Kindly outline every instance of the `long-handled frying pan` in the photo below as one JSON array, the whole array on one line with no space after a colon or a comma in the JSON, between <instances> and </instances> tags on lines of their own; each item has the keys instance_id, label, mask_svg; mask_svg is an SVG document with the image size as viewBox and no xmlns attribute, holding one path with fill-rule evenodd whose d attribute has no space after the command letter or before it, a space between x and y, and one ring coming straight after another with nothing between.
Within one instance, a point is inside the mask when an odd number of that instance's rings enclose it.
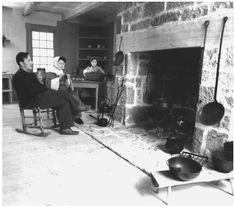
<instances>
[{"instance_id":1,"label":"long-handled frying pan","mask_svg":"<svg viewBox=\"0 0 235 207\"><path fill-rule=\"evenodd\" d=\"M204 22L205 31L204 36L203 46L203 50L201 54L202 55L201 58L202 62L201 60L201 69L203 66L203 62L205 49L206 39L207 33L207 29L209 25L209 20L208 20ZM201 77L202 73L200 71L199 76L199 81L201 84Z\"/></svg>"},{"instance_id":2,"label":"long-handled frying pan","mask_svg":"<svg viewBox=\"0 0 235 207\"><path fill-rule=\"evenodd\" d=\"M123 37L121 36L119 48L119 51L115 54L114 59L113 65L115 66L119 66L123 61L124 57L124 53L120 50L121 46L122 40Z\"/></svg>"},{"instance_id":3,"label":"long-handled frying pan","mask_svg":"<svg viewBox=\"0 0 235 207\"><path fill-rule=\"evenodd\" d=\"M214 97L214 102L211 102L207 104L203 107L201 112L199 116L201 123L203 123L205 125L213 125L217 123L223 118L225 109L224 110L224 106L222 104L218 103L216 99L218 82L219 74L220 61L222 44L224 30L225 24L228 18L229 17L224 17L223 20L222 32L221 34L218 59L217 68L216 79Z\"/></svg>"}]
</instances>

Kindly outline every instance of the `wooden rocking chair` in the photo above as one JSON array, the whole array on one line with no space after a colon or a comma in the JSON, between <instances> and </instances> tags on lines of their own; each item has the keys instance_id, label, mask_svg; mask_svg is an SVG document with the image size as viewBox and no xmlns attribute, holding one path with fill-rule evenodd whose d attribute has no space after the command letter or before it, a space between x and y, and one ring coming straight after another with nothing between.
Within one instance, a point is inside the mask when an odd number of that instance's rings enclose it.
<instances>
[{"instance_id":1,"label":"wooden rocking chair","mask_svg":"<svg viewBox=\"0 0 235 207\"><path fill-rule=\"evenodd\" d=\"M16 129L17 132L23 133L31 135L46 137L47 136L51 133L49 132L45 132L45 129L58 127L59 126L57 123L56 117L56 113L54 109L50 108L46 109L42 109L39 107L22 107L19 103L20 115L21 115L22 129ZM54 125L49 127L47 127L43 126L43 120L52 120ZM34 128L39 129L39 132L33 132L29 131L29 128ZM43 113L45 114L46 112L46 117L47 118L43 117ZM29 115L30 111L32 112L32 115Z\"/></svg>"}]
</instances>

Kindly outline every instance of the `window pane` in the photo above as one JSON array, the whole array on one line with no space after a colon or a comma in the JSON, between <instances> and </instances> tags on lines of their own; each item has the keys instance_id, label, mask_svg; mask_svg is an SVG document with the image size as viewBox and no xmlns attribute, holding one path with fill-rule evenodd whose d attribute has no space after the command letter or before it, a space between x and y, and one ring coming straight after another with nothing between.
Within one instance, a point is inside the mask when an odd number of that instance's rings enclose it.
<instances>
[{"instance_id":1,"label":"window pane","mask_svg":"<svg viewBox=\"0 0 235 207\"><path fill-rule=\"evenodd\" d=\"M39 56L39 49L37 49L33 48L33 56Z\"/></svg>"},{"instance_id":2,"label":"window pane","mask_svg":"<svg viewBox=\"0 0 235 207\"><path fill-rule=\"evenodd\" d=\"M40 39L40 48L46 48L46 41L41 41Z\"/></svg>"},{"instance_id":3,"label":"window pane","mask_svg":"<svg viewBox=\"0 0 235 207\"><path fill-rule=\"evenodd\" d=\"M51 65L53 64L53 57L48 57L48 64Z\"/></svg>"},{"instance_id":4,"label":"window pane","mask_svg":"<svg viewBox=\"0 0 235 207\"><path fill-rule=\"evenodd\" d=\"M44 32L40 32L40 40L46 40L46 33Z\"/></svg>"},{"instance_id":5,"label":"window pane","mask_svg":"<svg viewBox=\"0 0 235 207\"><path fill-rule=\"evenodd\" d=\"M47 33L47 40L53 41L53 33Z\"/></svg>"},{"instance_id":6,"label":"window pane","mask_svg":"<svg viewBox=\"0 0 235 207\"><path fill-rule=\"evenodd\" d=\"M40 67L43 68L47 68L47 65L45 64L41 64Z\"/></svg>"},{"instance_id":7,"label":"window pane","mask_svg":"<svg viewBox=\"0 0 235 207\"><path fill-rule=\"evenodd\" d=\"M52 49L48 49L47 52L47 56L52 57L54 57L54 50Z\"/></svg>"},{"instance_id":8,"label":"window pane","mask_svg":"<svg viewBox=\"0 0 235 207\"><path fill-rule=\"evenodd\" d=\"M40 65L38 64L34 64L33 67L34 68L33 71L36 72L37 70L38 67L39 69Z\"/></svg>"},{"instance_id":9,"label":"window pane","mask_svg":"<svg viewBox=\"0 0 235 207\"><path fill-rule=\"evenodd\" d=\"M47 41L47 48L53 48L53 42L51 41Z\"/></svg>"},{"instance_id":10,"label":"window pane","mask_svg":"<svg viewBox=\"0 0 235 207\"><path fill-rule=\"evenodd\" d=\"M45 49L40 49L40 56L47 56L47 50Z\"/></svg>"},{"instance_id":11,"label":"window pane","mask_svg":"<svg viewBox=\"0 0 235 207\"><path fill-rule=\"evenodd\" d=\"M39 64L40 62L39 61L39 57L33 56L33 63L35 64Z\"/></svg>"},{"instance_id":12,"label":"window pane","mask_svg":"<svg viewBox=\"0 0 235 207\"><path fill-rule=\"evenodd\" d=\"M52 32L48 32L32 31L32 49L33 55L32 53L33 59L33 64L34 62L33 71L36 72L37 70L37 68L47 68L51 65L53 64L54 50L54 33Z\"/></svg>"},{"instance_id":13,"label":"window pane","mask_svg":"<svg viewBox=\"0 0 235 207\"><path fill-rule=\"evenodd\" d=\"M45 57L40 57L40 64L47 64L47 58Z\"/></svg>"},{"instance_id":14,"label":"window pane","mask_svg":"<svg viewBox=\"0 0 235 207\"><path fill-rule=\"evenodd\" d=\"M32 32L32 39L39 39L39 32L33 31Z\"/></svg>"},{"instance_id":15,"label":"window pane","mask_svg":"<svg viewBox=\"0 0 235 207\"><path fill-rule=\"evenodd\" d=\"M39 47L39 41L38 40L34 40L32 41L32 45L35 49L35 47Z\"/></svg>"}]
</instances>

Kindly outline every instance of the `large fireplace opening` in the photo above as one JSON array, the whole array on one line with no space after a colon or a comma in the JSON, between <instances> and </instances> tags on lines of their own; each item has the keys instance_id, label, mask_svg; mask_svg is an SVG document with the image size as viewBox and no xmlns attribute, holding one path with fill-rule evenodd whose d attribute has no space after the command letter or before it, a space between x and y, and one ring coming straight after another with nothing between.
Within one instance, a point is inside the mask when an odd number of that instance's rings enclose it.
<instances>
[{"instance_id":1,"label":"large fireplace opening","mask_svg":"<svg viewBox=\"0 0 235 207\"><path fill-rule=\"evenodd\" d=\"M165 50L138 52L131 53L130 57L128 59L126 74L127 96L125 122L128 125L136 125L152 130L160 131L158 130L160 129L164 131L164 136L169 136L169 133L175 133L176 131L184 134L188 139L192 138L193 133L195 126L195 122L196 108L198 100L202 63L201 65L202 52L202 48L197 48L185 48Z\"/></svg>"}]
</instances>

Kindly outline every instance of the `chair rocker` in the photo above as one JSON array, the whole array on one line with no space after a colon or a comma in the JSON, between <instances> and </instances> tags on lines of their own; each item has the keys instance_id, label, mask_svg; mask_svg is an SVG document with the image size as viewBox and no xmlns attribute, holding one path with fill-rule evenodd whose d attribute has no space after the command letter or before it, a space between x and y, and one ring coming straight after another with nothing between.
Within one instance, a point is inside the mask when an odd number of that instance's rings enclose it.
<instances>
[{"instance_id":1,"label":"chair rocker","mask_svg":"<svg viewBox=\"0 0 235 207\"><path fill-rule=\"evenodd\" d=\"M17 132L26 134L44 137L48 136L51 133L49 132L45 132L45 129L58 127L59 126L57 123L55 110L51 108L43 109L42 109L39 107L33 107L35 108L29 107L23 107L19 105L20 112L22 124L22 129L16 129ZM47 127L43 126L43 120L52 120L54 125L51 127ZM33 132L29 131L29 128L34 128L39 129L39 132ZM28 114L31 110L32 114L32 115L25 114L28 112ZM46 118L43 117L43 113L46 113Z\"/></svg>"}]
</instances>

